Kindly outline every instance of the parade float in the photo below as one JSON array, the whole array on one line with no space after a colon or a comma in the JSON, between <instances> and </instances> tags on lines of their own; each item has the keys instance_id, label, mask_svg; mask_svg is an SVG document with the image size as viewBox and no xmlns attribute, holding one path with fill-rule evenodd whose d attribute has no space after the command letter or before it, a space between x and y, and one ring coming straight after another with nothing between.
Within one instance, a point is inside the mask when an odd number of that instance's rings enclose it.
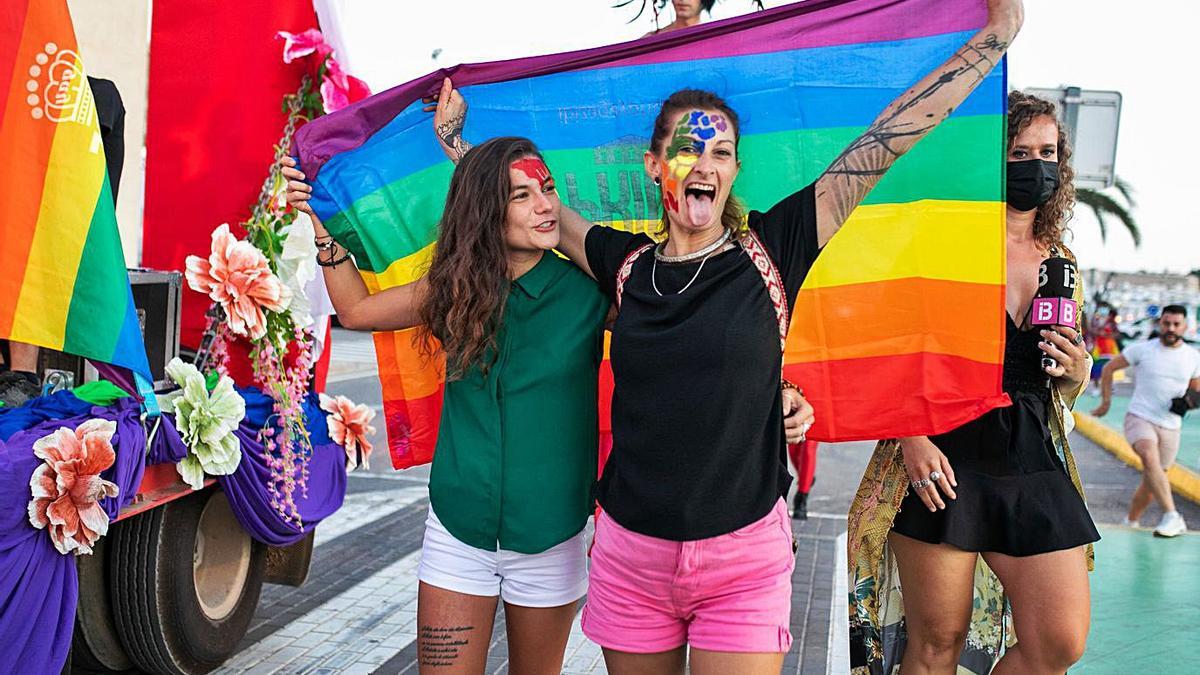
<instances>
[{"instance_id":1,"label":"parade float","mask_svg":"<svg viewBox=\"0 0 1200 675\"><path fill-rule=\"evenodd\" d=\"M252 620L263 583L301 585L307 576L316 526L342 506L349 471L367 462L374 413L364 405L319 393L318 350L328 350L325 315L314 319L311 304L320 293L311 221L286 207L277 162L300 124L367 94L364 85L343 73L318 31L278 34L271 48L304 71L293 91L283 96L284 125L276 141L260 193L241 223L208 225L208 245L187 255L183 269L125 271L103 148L108 149L110 128L100 120L65 0L22 3L16 15L0 17L0 67L17 63L25 77L13 79L0 125L7 166L23 167L1 196L6 247L0 281L0 338L41 347L37 395L0 406L0 673L55 673L77 667L93 672L204 673L218 666L234 652ZM180 344L183 285L205 325L198 340Z\"/></svg>"}]
</instances>

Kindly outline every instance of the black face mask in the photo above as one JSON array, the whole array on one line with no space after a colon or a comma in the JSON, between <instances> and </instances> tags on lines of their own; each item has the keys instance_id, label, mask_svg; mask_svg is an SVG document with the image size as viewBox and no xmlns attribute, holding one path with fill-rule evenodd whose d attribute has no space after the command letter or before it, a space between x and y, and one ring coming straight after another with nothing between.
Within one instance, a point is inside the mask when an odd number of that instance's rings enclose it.
<instances>
[{"instance_id":1,"label":"black face mask","mask_svg":"<svg viewBox=\"0 0 1200 675\"><path fill-rule=\"evenodd\" d=\"M1037 208L1046 203L1059 187L1058 163L1034 159L1015 162L1007 162L1007 203L1019 211L1029 211Z\"/></svg>"}]
</instances>

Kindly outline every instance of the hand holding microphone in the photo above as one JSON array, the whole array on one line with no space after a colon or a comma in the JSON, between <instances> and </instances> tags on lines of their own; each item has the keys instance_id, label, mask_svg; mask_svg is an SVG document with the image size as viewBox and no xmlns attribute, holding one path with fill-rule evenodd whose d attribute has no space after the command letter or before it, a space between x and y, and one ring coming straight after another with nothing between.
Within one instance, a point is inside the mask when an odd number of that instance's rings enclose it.
<instances>
[{"instance_id":1,"label":"hand holding microphone","mask_svg":"<svg viewBox=\"0 0 1200 675\"><path fill-rule=\"evenodd\" d=\"M1040 270L1038 291L1034 299L1030 315L1032 324L1044 328L1040 331L1044 341L1038 346L1043 350L1042 363L1043 370L1051 377L1058 379L1060 387L1066 390L1077 388L1087 379L1087 354L1082 337L1075 328L1079 308L1073 298L1078 279L1078 270L1072 262L1064 258L1055 256L1043 262Z\"/></svg>"}]
</instances>

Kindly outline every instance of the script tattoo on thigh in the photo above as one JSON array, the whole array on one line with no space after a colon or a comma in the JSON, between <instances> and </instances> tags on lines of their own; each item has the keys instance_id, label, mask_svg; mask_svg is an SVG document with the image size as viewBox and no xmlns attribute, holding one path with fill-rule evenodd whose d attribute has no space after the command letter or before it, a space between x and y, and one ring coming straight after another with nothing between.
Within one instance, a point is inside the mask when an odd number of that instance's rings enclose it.
<instances>
[{"instance_id":1,"label":"script tattoo on thigh","mask_svg":"<svg viewBox=\"0 0 1200 675\"><path fill-rule=\"evenodd\" d=\"M459 626L439 627L423 625L420 629L418 640L419 661L421 666L432 667L449 667L455 665L459 659L462 649L470 643L466 635L470 631L474 630L474 626Z\"/></svg>"},{"instance_id":2,"label":"script tattoo on thigh","mask_svg":"<svg viewBox=\"0 0 1200 675\"><path fill-rule=\"evenodd\" d=\"M822 181L829 194L818 193L818 199L827 199L837 224L842 224L898 158L935 127L951 115L953 110L987 75L1003 56L1009 44L992 33L965 44L940 70L936 77L928 78L890 104L862 135L855 140L835 159L825 173L831 180Z\"/></svg>"}]
</instances>

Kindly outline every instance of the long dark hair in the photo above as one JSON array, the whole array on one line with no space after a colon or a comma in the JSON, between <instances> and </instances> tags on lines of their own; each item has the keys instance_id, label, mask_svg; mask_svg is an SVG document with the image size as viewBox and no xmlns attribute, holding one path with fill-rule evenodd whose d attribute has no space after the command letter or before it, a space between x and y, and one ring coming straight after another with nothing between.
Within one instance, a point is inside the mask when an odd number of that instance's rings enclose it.
<instances>
[{"instance_id":1,"label":"long dark hair","mask_svg":"<svg viewBox=\"0 0 1200 675\"><path fill-rule=\"evenodd\" d=\"M650 145L650 153L661 157L668 139L673 135L675 129L674 118L682 113L693 110L716 110L722 113L732 126L735 142L735 155L740 143L740 122L737 113L719 96L711 92L693 89L682 89L671 94L663 103L654 124ZM723 208L721 219L724 226L735 237L745 236L743 225L745 211L741 202L731 192ZM668 220L664 206L660 228L660 234L665 234L668 230Z\"/></svg>"},{"instance_id":2,"label":"long dark hair","mask_svg":"<svg viewBox=\"0 0 1200 675\"><path fill-rule=\"evenodd\" d=\"M519 137L497 137L474 147L460 161L452 176L432 261L427 275L428 295L420 310L422 322L419 334L422 351L428 356L432 351L431 336L440 341L445 354L447 379L457 379L475 365L486 372L495 358L496 340L510 286L505 230L507 208L511 189L509 168L512 163L526 156L542 157L531 140Z\"/></svg>"},{"instance_id":3,"label":"long dark hair","mask_svg":"<svg viewBox=\"0 0 1200 675\"><path fill-rule=\"evenodd\" d=\"M1057 128L1057 146L1059 187L1046 203L1037 208L1033 228L1034 237L1040 246L1046 249L1063 248L1063 238L1076 201L1075 188L1073 183L1074 171L1070 162L1072 151L1065 129L1058 121L1055 103L1018 91L1012 91L1008 97L1007 139L1010 149L1015 138L1029 126L1035 118L1045 116L1055 121Z\"/></svg>"}]
</instances>

